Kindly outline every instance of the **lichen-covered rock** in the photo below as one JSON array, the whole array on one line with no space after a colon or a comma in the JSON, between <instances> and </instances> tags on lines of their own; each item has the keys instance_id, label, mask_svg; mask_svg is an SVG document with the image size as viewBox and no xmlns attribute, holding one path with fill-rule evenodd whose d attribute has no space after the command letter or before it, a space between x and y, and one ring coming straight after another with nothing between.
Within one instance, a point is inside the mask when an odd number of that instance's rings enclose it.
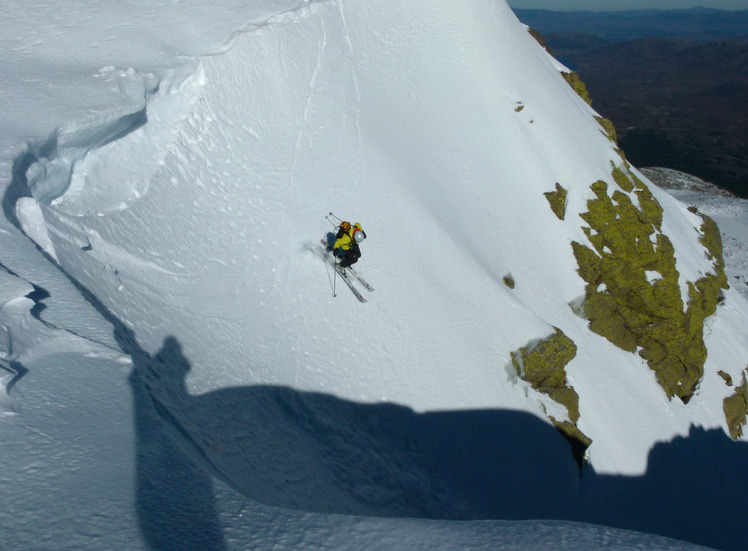
<instances>
[{"instance_id":1,"label":"lichen-covered rock","mask_svg":"<svg viewBox=\"0 0 748 551\"><path fill-rule=\"evenodd\" d=\"M595 197L588 201L588 211L579 215L588 224L583 229L592 247L576 242L572 243L580 274L587 284L582 313L590 322L589 328L624 350L632 352L638 351L655 373L658 381L669 397L677 396L687 403L702 377L707 353L703 338L703 321L716 310L721 291L726 285L719 232L712 220L704 217L701 241L713 263L715 271L689 284L688 304L683 303L673 245L662 231L663 210L644 183L624 167L613 168L612 177L620 189L609 195L607 182L597 181L591 187Z\"/></svg>"},{"instance_id":2,"label":"lichen-covered rock","mask_svg":"<svg viewBox=\"0 0 748 551\"><path fill-rule=\"evenodd\" d=\"M634 191L634 183L623 171L620 167L613 166L612 175L614 180L624 191L629 192Z\"/></svg>"},{"instance_id":3,"label":"lichen-covered rock","mask_svg":"<svg viewBox=\"0 0 748 551\"><path fill-rule=\"evenodd\" d=\"M576 425L579 419L579 397L574 388L567 383L565 367L576 355L577 351L576 344L557 327L555 333L544 339L533 342L511 354L512 363L519 377L530 384L533 388L547 395L556 402L565 406L568 411L569 420L558 421L554 417L549 417L554 426L571 442L575 457L581 463L585 451L591 443L590 439L580 431Z\"/></svg>"},{"instance_id":4,"label":"lichen-covered rock","mask_svg":"<svg viewBox=\"0 0 748 551\"><path fill-rule=\"evenodd\" d=\"M736 388L734 394L724 399L723 404L723 408L725 416L732 438L737 439L741 437L743 433L743 426L745 425L748 414L748 381L744 371L742 384Z\"/></svg>"},{"instance_id":5,"label":"lichen-covered rock","mask_svg":"<svg viewBox=\"0 0 748 551\"><path fill-rule=\"evenodd\" d=\"M562 434L572 447L572 452L577 463L580 467L584 464L586 451L593 441L588 437L573 423L569 421L558 421L553 416L549 416L549 418L557 430Z\"/></svg>"},{"instance_id":6,"label":"lichen-covered rock","mask_svg":"<svg viewBox=\"0 0 748 551\"><path fill-rule=\"evenodd\" d=\"M543 193L548 201L553 212L560 220L564 221L567 203L567 190L557 183L555 185L555 191Z\"/></svg>"},{"instance_id":7,"label":"lichen-covered rock","mask_svg":"<svg viewBox=\"0 0 748 551\"><path fill-rule=\"evenodd\" d=\"M545 39L540 32L532 28L528 28L529 33L549 54L553 55L551 50L547 44Z\"/></svg>"},{"instance_id":8,"label":"lichen-covered rock","mask_svg":"<svg viewBox=\"0 0 748 551\"><path fill-rule=\"evenodd\" d=\"M506 274L508 275L503 276L502 280L505 285L510 289L514 289L516 284L514 279L512 275L510 274Z\"/></svg>"},{"instance_id":9,"label":"lichen-covered rock","mask_svg":"<svg viewBox=\"0 0 748 551\"><path fill-rule=\"evenodd\" d=\"M702 225L700 229L701 233L701 243L705 246L707 257L714 261L715 271L722 275L719 281L722 288L728 288L727 278L724 272L724 266L723 251L720 231L716 223L712 219L705 215L699 214L703 221Z\"/></svg>"},{"instance_id":10,"label":"lichen-covered rock","mask_svg":"<svg viewBox=\"0 0 748 551\"><path fill-rule=\"evenodd\" d=\"M615 127L612 121L606 118L598 116L593 117L596 119L605 132L606 136L615 144L617 144L617 132Z\"/></svg>"},{"instance_id":11,"label":"lichen-covered rock","mask_svg":"<svg viewBox=\"0 0 748 551\"><path fill-rule=\"evenodd\" d=\"M574 90L587 104L591 105L592 102L585 84L580 78L576 72L562 72L563 77L567 82Z\"/></svg>"},{"instance_id":12,"label":"lichen-covered rock","mask_svg":"<svg viewBox=\"0 0 748 551\"><path fill-rule=\"evenodd\" d=\"M567 406L570 418L574 423L579 419L578 398L573 388L567 387L566 379L565 366L576 356L577 348L574 342L570 339L559 329L555 327L555 333L545 339L533 342L511 354L512 362L520 378L530 383L533 388L548 395L556 401Z\"/></svg>"}]
</instances>

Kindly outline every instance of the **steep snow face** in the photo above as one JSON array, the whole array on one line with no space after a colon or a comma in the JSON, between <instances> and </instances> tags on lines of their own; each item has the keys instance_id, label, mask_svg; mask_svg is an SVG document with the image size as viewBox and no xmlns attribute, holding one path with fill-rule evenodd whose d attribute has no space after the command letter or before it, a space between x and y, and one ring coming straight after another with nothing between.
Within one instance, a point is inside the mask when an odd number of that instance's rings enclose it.
<instances>
[{"instance_id":1,"label":"steep snow face","mask_svg":"<svg viewBox=\"0 0 748 551\"><path fill-rule=\"evenodd\" d=\"M422 6L384 15L329 3L303 9L253 33L240 36L227 54L203 59L192 75L161 83L147 110L148 123L120 139L94 145L56 187L52 170L31 170L34 195L46 203L55 255L128 323L148 350L157 351L166 335L177 336L193 366L190 382L197 393L230 384L281 383L304 389L328 390L368 401L384 399L429 408L494 405L505 381L506 352L547 331L547 326L515 301L497 280L511 265L492 251L508 238L501 228L521 225L515 204L531 200L524 213L541 212L543 198L524 191L497 208L489 208L500 191L520 184L519 172L499 169L510 164L503 131L483 138L484 117L498 118L495 99L481 77L484 36L471 37L467 27L483 16L461 8L432 6L425 17L453 22L455 34L440 38L441 26L415 34L389 54L387 37L376 38L392 21L410 21ZM329 210L362 221L370 237L360 267L377 283L378 295L365 310L345 295L333 300L330 275L311 249L330 227L324 216ZM520 230L511 238L514 254L546 245ZM514 116L515 96L504 98L506 123L519 130L528 123ZM463 98L461 82L472 69L475 91ZM482 32L502 33L501 17L491 14L494 25ZM450 48L476 48L474 55L452 55ZM539 72L564 91L556 74ZM472 303L473 316L453 315ZM464 68L462 59L476 56L475 67ZM530 40L518 26L513 40ZM143 314L118 312L118 304ZM453 111L445 116L441 111L445 100ZM125 74L118 77L135 82L139 75ZM466 102L484 104L471 110Z\"/></svg>"},{"instance_id":2,"label":"steep snow face","mask_svg":"<svg viewBox=\"0 0 748 551\"><path fill-rule=\"evenodd\" d=\"M569 243L586 240L576 213L585 212L592 182L603 179L612 187L611 163L622 163L588 107L566 84L554 64L502 1L409 1L312 3L235 37L225 52L200 58L156 83L150 75L113 70L102 76L118 81L127 102L109 116L68 124L36 153L40 158L25 175L40 209L26 199L16 212L26 230L68 274L99 299L118 328L129 331L149 355L176 341L184 358L188 393L199 394L232 386L281 385L366 403L393 402L421 411L498 408L566 419L566 409L517 379L511 366L511 352L563 329L579 350L566 372L580 396L581 428L594 441L589 458L599 471L642 473L652 443L686 433L694 420L707 426L724 426L718 407L698 413L668 401L644 362L591 333L568 305L585 293ZM377 288L366 305L356 303L319 256L319 239L334 228L324 216L329 212L362 224L368 235L358 267ZM698 219L657 191L666 208L664 227L679 236L674 242L684 284L710 268L697 236ZM179 418L190 419L183 400L154 378L151 388ZM558 183L568 190L566 220L555 217L543 195ZM742 347L721 368L738 375L745 354ZM517 284L510 290L501 280L508 274Z\"/></svg>"}]
</instances>

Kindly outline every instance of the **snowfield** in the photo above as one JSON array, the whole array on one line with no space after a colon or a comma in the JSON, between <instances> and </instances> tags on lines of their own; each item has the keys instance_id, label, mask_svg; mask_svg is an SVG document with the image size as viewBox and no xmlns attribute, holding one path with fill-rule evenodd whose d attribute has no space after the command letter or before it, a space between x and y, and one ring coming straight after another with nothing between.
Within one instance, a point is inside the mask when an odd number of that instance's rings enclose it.
<instances>
[{"instance_id":1,"label":"snowfield","mask_svg":"<svg viewBox=\"0 0 748 551\"><path fill-rule=\"evenodd\" d=\"M656 185L664 188L672 195L687 205L693 205L701 212L714 219L718 224L722 234L726 271L731 286L748 298L748 249L745 236L748 235L748 200L738 198L726 191L696 177L667 168L650 168L643 171Z\"/></svg>"},{"instance_id":2,"label":"snowfield","mask_svg":"<svg viewBox=\"0 0 748 551\"><path fill-rule=\"evenodd\" d=\"M193 0L154 7L138 1L102 2L95 9L78 0L59 6L9 6L0 43L0 180L4 186L0 270L0 440L2 444L0 546L4 549L504 548L607 549L739 549L748 486L746 437L731 441L721 402L733 392L719 371L739 384L748 360L748 303L745 296L745 210L741 203L698 203L723 229L731 288L704 330L708 355L703 380L689 404L668 399L645 361L593 333L572 308L586 293L570 243L588 243L581 218L597 179L618 190L610 169L624 164L590 109L562 78L559 65L535 41L502 0L371 2L348 0L203 3ZM511 353L553 335L558 327L578 347L566 375L579 396L579 429L593 441L582 469L549 419L570 420L567 409L517 376ZM686 209L692 198L649 186L664 209L663 230L674 244L681 290L714 268L699 240L700 217ZM376 289L361 305L322 259L319 241L336 226L332 214L362 224L368 236L357 268ZM558 183L568 190L565 220L557 219L544 195Z\"/></svg>"}]
</instances>

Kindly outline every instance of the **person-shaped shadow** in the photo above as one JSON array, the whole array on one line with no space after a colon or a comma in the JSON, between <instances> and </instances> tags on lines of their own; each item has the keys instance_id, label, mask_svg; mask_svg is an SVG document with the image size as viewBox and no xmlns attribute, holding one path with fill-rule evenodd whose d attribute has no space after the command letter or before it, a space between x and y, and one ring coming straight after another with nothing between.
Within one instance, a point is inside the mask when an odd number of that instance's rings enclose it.
<instances>
[{"instance_id":1,"label":"person-shaped shadow","mask_svg":"<svg viewBox=\"0 0 748 551\"><path fill-rule=\"evenodd\" d=\"M554 519L593 523L666 536L717 548L742 549L741 519L748 515L748 503L743 497L748 484L748 443L731 441L721 430L692 429L691 435L656 445L650 454L648 470L643 476L599 475L588 465L580 473L569 444L550 424L525 412L493 409L416 413L410 408L389 403L364 404L321 393L270 385L224 388L201 395L189 395L185 382L191 366L176 340L168 337L159 353L145 363L144 379L155 410L199 463L252 500L272 506L305 511L368 516L466 520L479 519Z\"/></svg>"},{"instance_id":2,"label":"person-shaped shadow","mask_svg":"<svg viewBox=\"0 0 748 551\"><path fill-rule=\"evenodd\" d=\"M391 403L362 404L324 394L268 385L226 388L193 397L184 385L190 366L175 338L167 338L158 354L143 364L148 367L143 376L156 411L204 464L245 495L267 505L324 513L453 519L520 518L563 518L579 481L578 470L567 442L547 423L527 413L503 410L485 410L420 413Z\"/></svg>"},{"instance_id":3,"label":"person-shaped shadow","mask_svg":"<svg viewBox=\"0 0 748 551\"><path fill-rule=\"evenodd\" d=\"M155 551L222 551L226 547L215 506L211 474L199 464L199 456L180 446L169 434L172 425L163 417L166 410L157 413L159 405L148 390L144 375L158 370L153 366L159 363L159 357L151 357L138 343L133 332L95 295L40 248L39 252L50 260L82 295L113 327L114 336L121 350L133 359L133 368L129 381L133 399L135 438L135 511L144 543ZM31 195L27 174L29 167L39 159L51 158L58 153L59 145L56 134L47 140L32 145L14 160L11 181L2 198L2 208L6 217L20 232L25 233L14 211L19 198ZM120 119L94 137L100 146L121 136L123 132L130 132L145 122L145 112L141 111ZM34 292L27 296L37 302L30 313L41 322L46 323L43 316L45 306L42 301L49 296L48 291L34 285ZM9 385L10 389L27 371L20 363L12 362L5 370L16 375ZM165 342L162 356L173 358L180 357L174 348L178 346L175 340Z\"/></svg>"},{"instance_id":4,"label":"person-shaped shadow","mask_svg":"<svg viewBox=\"0 0 748 551\"><path fill-rule=\"evenodd\" d=\"M209 473L199 462L189 449L185 450L169 432L170 427L164 411L158 411L161 406L149 393L144 374L153 371L152 363L159 364L159 356L152 358L142 352L129 378L134 404L134 422L136 438L136 512L142 537L150 549L161 551L187 551L191 550L220 551L226 547L214 502L213 482ZM169 350L174 343L165 343L165 350Z\"/></svg>"}]
</instances>

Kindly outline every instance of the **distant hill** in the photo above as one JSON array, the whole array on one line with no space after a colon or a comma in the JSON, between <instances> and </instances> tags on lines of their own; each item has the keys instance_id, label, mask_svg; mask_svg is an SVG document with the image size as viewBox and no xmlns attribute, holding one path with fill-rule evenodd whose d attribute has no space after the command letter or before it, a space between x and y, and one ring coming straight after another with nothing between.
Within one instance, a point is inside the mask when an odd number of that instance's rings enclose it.
<instances>
[{"instance_id":1,"label":"distant hill","mask_svg":"<svg viewBox=\"0 0 748 551\"><path fill-rule=\"evenodd\" d=\"M514 10L520 20L545 35L572 32L591 35L611 41L620 42L655 36L692 41L748 41L748 10L738 11L729 11L704 8L694 8L679 10L643 10L604 12L579 11L565 12L545 10L519 9Z\"/></svg>"},{"instance_id":2,"label":"distant hill","mask_svg":"<svg viewBox=\"0 0 748 551\"><path fill-rule=\"evenodd\" d=\"M542 10L514 10L522 21L543 35L547 46L558 59L577 72L586 84L596 110L613 121L618 131L620 144L635 167L664 166L699 176L744 197L748 197L748 40L748 11L730 12L700 8L691 10L612 12L553 12Z\"/></svg>"}]
</instances>

